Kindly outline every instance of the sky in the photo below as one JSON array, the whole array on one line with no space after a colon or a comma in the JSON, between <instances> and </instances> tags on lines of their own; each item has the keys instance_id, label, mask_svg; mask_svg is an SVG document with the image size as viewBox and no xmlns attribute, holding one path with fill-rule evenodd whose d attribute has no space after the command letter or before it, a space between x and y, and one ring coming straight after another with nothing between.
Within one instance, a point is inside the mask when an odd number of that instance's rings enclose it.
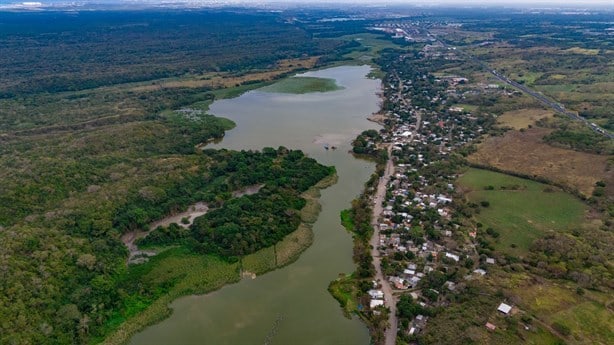
<instances>
[{"instance_id":1,"label":"sky","mask_svg":"<svg viewBox=\"0 0 614 345\"><path fill-rule=\"evenodd\" d=\"M118 3L133 4L137 3L156 4L185 3L199 4L218 3L231 3L235 4L239 3L252 4L275 3L316 3L321 4L332 3L358 3L384 5L386 4L427 5L459 5L463 6L470 5L511 5L533 7L546 5L555 7L560 6L568 7L573 6L581 7L587 5L596 5L607 7L614 8L614 0L0 0L0 4L18 4L24 2L39 2L44 4L93 3Z\"/></svg>"}]
</instances>

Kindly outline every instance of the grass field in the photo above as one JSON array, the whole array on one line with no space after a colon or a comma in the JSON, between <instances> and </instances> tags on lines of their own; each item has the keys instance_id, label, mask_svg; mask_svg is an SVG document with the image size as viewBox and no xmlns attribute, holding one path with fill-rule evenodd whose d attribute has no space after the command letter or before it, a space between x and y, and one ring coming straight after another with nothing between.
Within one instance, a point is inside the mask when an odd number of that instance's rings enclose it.
<instances>
[{"instance_id":1,"label":"grass field","mask_svg":"<svg viewBox=\"0 0 614 345\"><path fill-rule=\"evenodd\" d=\"M339 62L339 65L356 64L369 64L374 68L368 76L381 79L385 77L384 73L379 68L373 61L383 49L389 48L396 49L402 49L402 47L387 39L383 39L381 35L370 33L361 33L359 34L347 35L336 38L348 41L356 41L361 45L343 56L346 60Z\"/></svg>"},{"instance_id":2,"label":"grass field","mask_svg":"<svg viewBox=\"0 0 614 345\"><path fill-rule=\"evenodd\" d=\"M532 242L548 230L567 231L581 224L586 207L581 201L566 193L558 191L546 192L547 185L524 179L480 169L470 169L458 179L458 183L468 191L467 196L468 200L477 203L488 201L491 206L481 208L481 212L475 218L486 227L493 227L500 235L495 245L496 249L513 255L522 256L527 253ZM493 186L494 190L484 190L488 186Z\"/></svg>"},{"instance_id":3,"label":"grass field","mask_svg":"<svg viewBox=\"0 0 614 345\"><path fill-rule=\"evenodd\" d=\"M535 284L528 279L513 290L514 294L519 297L520 306L548 326L557 323L569 328L570 333L569 338L577 340L573 343L586 344L609 344L614 343L614 313L604 305L612 300L607 293L586 290L583 296L577 294L574 287L549 281Z\"/></svg>"},{"instance_id":4,"label":"grass field","mask_svg":"<svg viewBox=\"0 0 614 345\"><path fill-rule=\"evenodd\" d=\"M509 111L504 113L497 118L497 122L501 125L511 127L518 130L524 128L526 128L530 125L534 125L536 121L545 118L551 117L555 114L551 111L537 108L527 108L519 110Z\"/></svg>"},{"instance_id":5,"label":"grass field","mask_svg":"<svg viewBox=\"0 0 614 345\"><path fill-rule=\"evenodd\" d=\"M261 91L282 93L301 94L315 92L325 92L339 90L343 88L337 85L334 79L311 77L290 77L265 87L261 89Z\"/></svg>"},{"instance_id":6,"label":"grass field","mask_svg":"<svg viewBox=\"0 0 614 345\"><path fill-rule=\"evenodd\" d=\"M469 161L498 168L507 171L519 172L527 175L540 176L576 189L586 196L590 196L597 181L602 180L609 184L614 182L614 172L608 169L608 156L593 154L555 147L544 143L542 138L552 130L534 127L523 132L511 131L500 137L490 137L484 140L478 147L478 151L469 157Z\"/></svg>"}]
</instances>

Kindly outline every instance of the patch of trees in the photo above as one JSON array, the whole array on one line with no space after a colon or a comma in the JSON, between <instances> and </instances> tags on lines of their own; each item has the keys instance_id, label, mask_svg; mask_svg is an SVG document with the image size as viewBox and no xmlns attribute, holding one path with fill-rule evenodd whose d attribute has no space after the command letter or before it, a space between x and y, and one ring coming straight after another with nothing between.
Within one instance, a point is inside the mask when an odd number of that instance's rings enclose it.
<instances>
[{"instance_id":1,"label":"patch of trees","mask_svg":"<svg viewBox=\"0 0 614 345\"><path fill-rule=\"evenodd\" d=\"M580 130L562 129L558 129L547 135L543 139L546 143L582 151L603 154L614 154L614 148L611 141L602 135L591 131L587 129Z\"/></svg>"},{"instance_id":2,"label":"patch of trees","mask_svg":"<svg viewBox=\"0 0 614 345\"><path fill-rule=\"evenodd\" d=\"M301 221L299 213L306 201L299 195L335 170L322 166L312 159L307 157L300 151L294 151L281 147L277 149L264 148L262 152L248 151L207 150L204 152L216 161L211 166L206 176L197 178L203 185L190 187L175 188L177 195L166 194L173 205L181 204L183 208L194 201L205 201L216 208L196 219L188 232L177 226L156 229L147 237L141 240L140 244L151 245L162 245L186 243L194 250L201 253L215 254L227 258L247 255L260 249L273 245L297 228ZM139 197L123 209L116 221L122 224L122 228L146 228L148 223L169 213L168 203L158 201L152 203ZM255 185L265 185L257 194L232 198L231 192ZM169 210L179 208L175 206Z\"/></svg>"},{"instance_id":3,"label":"patch of trees","mask_svg":"<svg viewBox=\"0 0 614 345\"><path fill-rule=\"evenodd\" d=\"M205 215L196 219L191 228L192 237L199 243L194 246L196 250L203 253L213 253L229 258L243 256L273 245L281 240L288 234L296 230L301 221L299 211L305 204L305 200L294 191L286 189L265 187L259 193L230 200L224 203L220 208L210 211Z\"/></svg>"},{"instance_id":4,"label":"patch of trees","mask_svg":"<svg viewBox=\"0 0 614 345\"><path fill-rule=\"evenodd\" d=\"M353 151L355 154L376 155L378 150L377 145L379 143L383 140L377 130L370 129L372 130L365 130L354 139L352 143Z\"/></svg>"}]
</instances>

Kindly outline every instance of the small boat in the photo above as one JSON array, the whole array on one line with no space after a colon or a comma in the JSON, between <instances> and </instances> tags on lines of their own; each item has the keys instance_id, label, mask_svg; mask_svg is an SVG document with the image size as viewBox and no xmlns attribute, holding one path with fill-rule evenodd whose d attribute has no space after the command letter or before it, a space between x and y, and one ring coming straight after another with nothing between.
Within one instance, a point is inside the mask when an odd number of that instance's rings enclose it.
<instances>
[{"instance_id":1,"label":"small boat","mask_svg":"<svg viewBox=\"0 0 614 345\"><path fill-rule=\"evenodd\" d=\"M336 146L332 146L331 148L332 150L336 150L338 148Z\"/></svg>"},{"instance_id":2,"label":"small boat","mask_svg":"<svg viewBox=\"0 0 614 345\"><path fill-rule=\"evenodd\" d=\"M328 150L329 148L328 144L325 144L324 146L325 150Z\"/></svg>"}]
</instances>

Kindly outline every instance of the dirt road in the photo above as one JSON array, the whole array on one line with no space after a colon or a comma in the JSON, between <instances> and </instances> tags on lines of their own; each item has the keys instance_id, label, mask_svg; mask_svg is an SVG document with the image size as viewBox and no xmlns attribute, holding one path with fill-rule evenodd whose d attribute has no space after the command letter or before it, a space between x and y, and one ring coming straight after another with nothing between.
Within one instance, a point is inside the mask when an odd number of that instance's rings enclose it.
<instances>
[{"instance_id":1,"label":"dirt road","mask_svg":"<svg viewBox=\"0 0 614 345\"><path fill-rule=\"evenodd\" d=\"M396 312L396 301L394 297L390 283L386 280L381 268L381 260L378 249L379 245L379 235L378 219L383 210L382 203L385 198L387 186L391 176L394 172L394 166L391 153L392 145L388 144L387 149L389 158L386 164L384 175L380 178L374 198L374 202L372 218L372 223L374 230L373 235L370 241L371 249L371 254L376 271L375 278L381 285L384 296L385 305L389 308L390 312L388 322L388 327L385 333L385 345L395 345L398 323Z\"/></svg>"}]
</instances>

